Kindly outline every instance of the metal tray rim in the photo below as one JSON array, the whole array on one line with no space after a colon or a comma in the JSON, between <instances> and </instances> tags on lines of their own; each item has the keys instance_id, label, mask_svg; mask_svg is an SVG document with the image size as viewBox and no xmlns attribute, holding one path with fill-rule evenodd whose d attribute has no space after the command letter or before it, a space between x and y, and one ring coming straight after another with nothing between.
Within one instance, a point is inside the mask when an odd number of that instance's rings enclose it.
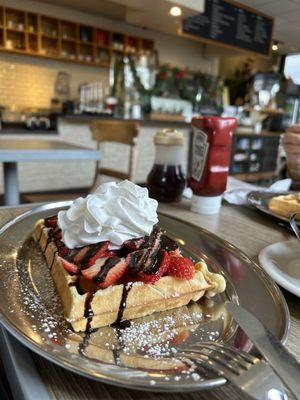
<instances>
[{"instance_id":1,"label":"metal tray rim","mask_svg":"<svg viewBox=\"0 0 300 400\"><path fill-rule=\"evenodd\" d=\"M139 386L135 385L129 386L127 382L121 381L112 376L109 382L106 377L98 373L94 375L85 372L64 360L59 360L48 352L36 344L21 331L12 325L5 316L0 313L0 323L17 339L24 345L41 356L61 367L63 367L70 371L89 378L122 387L128 387L139 390L145 390L159 392L171 392L168 381L165 385L160 383L158 386L146 385ZM251 265L256 274L263 278L266 284L274 293L277 296L282 307L284 323L284 329L281 340L284 345L286 343L290 326L290 316L288 307L284 298L279 288L276 283L270 280L264 270L244 253L227 241L210 232L205 229L191 223L184 221L179 218L171 216L164 212L159 212L159 214L169 217L179 222L198 230L215 241L229 248L231 252L237 254ZM34 208L19 215L9 221L0 228L0 236L9 228L17 222L37 213L53 209L66 207L70 205L72 201L63 201L61 202L47 203ZM217 387L226 383L226 379L219 377L208 381L191 384L189 383L185 384L181 382L181 386L173 385L172 392L205 390Z\"/></svg>"}]
</instances>

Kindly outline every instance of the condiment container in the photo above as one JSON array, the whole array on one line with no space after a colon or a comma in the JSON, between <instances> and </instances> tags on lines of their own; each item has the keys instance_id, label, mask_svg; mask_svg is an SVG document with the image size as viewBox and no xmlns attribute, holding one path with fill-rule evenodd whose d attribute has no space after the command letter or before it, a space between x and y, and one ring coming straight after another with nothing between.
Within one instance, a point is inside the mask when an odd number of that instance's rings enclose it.
<instances>
[{"instance_id":1,"label":"condiment container","mask_svg":"<svg viewBox=\"0 0 300 400\"><path fill-rule=\"evenodd\" d=\"M233 133L237 126L237 122L235 118L210 117L201 117L199 118L193 118L192 122L193 136L191 170L189 184L193 192L191 210L199 213L208 214L215 214L219 212L223 194L226 188L230 162L232 139Z\"/></svg>"},{"instance_id":2,"label":"condiment container","mask_svg":"<svg viewBox=\"0 0 300 400\"><path fill-rule=\"evenodd\" d=\"M170 129L165 129L165 130L157 132L154 138L155 150L155 162L147 178L147 185L149 192L149 196L161 202L176 202L180 201L186 182L186 178L182 170L183 152L183 136L182 132Z\"/></svg>"}]
</instances>

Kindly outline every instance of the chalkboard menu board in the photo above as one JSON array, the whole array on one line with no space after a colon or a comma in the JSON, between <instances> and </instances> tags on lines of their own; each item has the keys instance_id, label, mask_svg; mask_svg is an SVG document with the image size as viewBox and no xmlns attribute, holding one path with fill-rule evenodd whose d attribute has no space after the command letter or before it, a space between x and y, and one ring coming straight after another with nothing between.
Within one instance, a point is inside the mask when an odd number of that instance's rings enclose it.
<instances>
[{"instance_id":1,"label":"chalkboard menu board","mask_svg":"<svg viewBox=\"0 0 300 400\"><path fill-rule=\"evenodd\" d=\"M265 55L269 54L272 37L273 23L273 19L253 10L248 9L234 2L222 0L205 0L205 13L186 18L183 22L182 32L196 37L240 48Z\"/></svg>"}]
</instances>

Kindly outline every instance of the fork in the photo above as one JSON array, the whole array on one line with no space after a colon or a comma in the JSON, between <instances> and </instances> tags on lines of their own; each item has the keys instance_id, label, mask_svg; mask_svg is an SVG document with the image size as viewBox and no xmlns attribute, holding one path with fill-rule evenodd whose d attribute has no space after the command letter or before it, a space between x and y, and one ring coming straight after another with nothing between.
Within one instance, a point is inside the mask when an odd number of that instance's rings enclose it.
<instances>
[{"instance_id":1,"label":"fork","mask_svg":"<svg viewBox=\"0 0 300 400\"><path fill-rule=\"evenodd\" d=\"M195 344L181 349L176 353L176 357L188 363L192 366L193 363L223 376L239 389L258 400L287 400L288 398L283 388L282 382L267 363L256 357L233 347L213 342L204 342L200 344Z\"/></svg>"},{"instance_id":2,"label":"fork","mask_svg":"<svg viewBox=\"0 0 300 400\"><path fill-rule=\"evenodd\" d=\"M290 225L296 236L299 241L300 239L300 231L297 224L296 220L295 220L297 215L300 214L297 212L290 215L290 217L289 222L290 220Z\"/></svg>"}]
</instances>

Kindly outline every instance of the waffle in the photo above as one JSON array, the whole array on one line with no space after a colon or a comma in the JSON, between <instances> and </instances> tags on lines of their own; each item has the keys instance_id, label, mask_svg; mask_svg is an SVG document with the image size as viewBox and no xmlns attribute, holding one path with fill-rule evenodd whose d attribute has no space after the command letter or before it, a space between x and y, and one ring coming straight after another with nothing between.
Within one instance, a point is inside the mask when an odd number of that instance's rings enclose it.
<instances>
[{"instance_id":1,"label":"waffle","mask_svg":"<svg viewBox=\"0 0 300 400\"><path fill-rule=\"evenodd\" d=\"M291 214L296 213L300 213L300 200L300 194L290 194L288 195L283 195L272 198L270 202L269 203L269 209L274 213L289 218ZM299 215L297 219L300 220L300 214Z\"/></svg>"},{"instance_id":2,"label":"waffle","mask_svg":"<svg viewBox=\"0 0 300 400\"><path fill-rule=\"evenodd\" d=\"M49 236L49 228L45 227L44 220L39 220L35 226L33 237L39 244L43 252L63 305L65 318L70 322L75 332L91 330L112 324L118 320L120 308L124 302L123 297L127 287L122 284L114 285L104 289L97 289L80 277L70 274L65 270L57 253L58 249ZM204 262L200 262L195 265L195 273L194 278L190 280L180 279L169 276L164 276L154 285L137 282L132 283L130 288L121 320L130 320L148 315L160 311L168 310L186 305L192 301L196 302L205 294L212 296L225 290L225 279L220 275L209 272ZM80 283L80 292L77 288Z\"/></svg>"},{"instance_id":3,"label":"waffle","mask_svg":"<svg viewBox=\"0 0 300 400\"><path fill-rule=\"evenodd\" d=\"M80 354L90 359L103 363L132 368L138 368L156 371L169 371L186 369L186 365L179 360L171 357L174 346L179 346L188 340L199 327L216 320L222 320L225 326L230 318L223 304L215 304L212 308L208 308L204 305L197 303L192 304L175 309L156 313L150 316L143 317L133 321L127 326L122 329L117 329L111 326L104 327L89 334L82 335L73 333L67 342L69 351L75 354Z\"/></svg>"}]
</instances>

